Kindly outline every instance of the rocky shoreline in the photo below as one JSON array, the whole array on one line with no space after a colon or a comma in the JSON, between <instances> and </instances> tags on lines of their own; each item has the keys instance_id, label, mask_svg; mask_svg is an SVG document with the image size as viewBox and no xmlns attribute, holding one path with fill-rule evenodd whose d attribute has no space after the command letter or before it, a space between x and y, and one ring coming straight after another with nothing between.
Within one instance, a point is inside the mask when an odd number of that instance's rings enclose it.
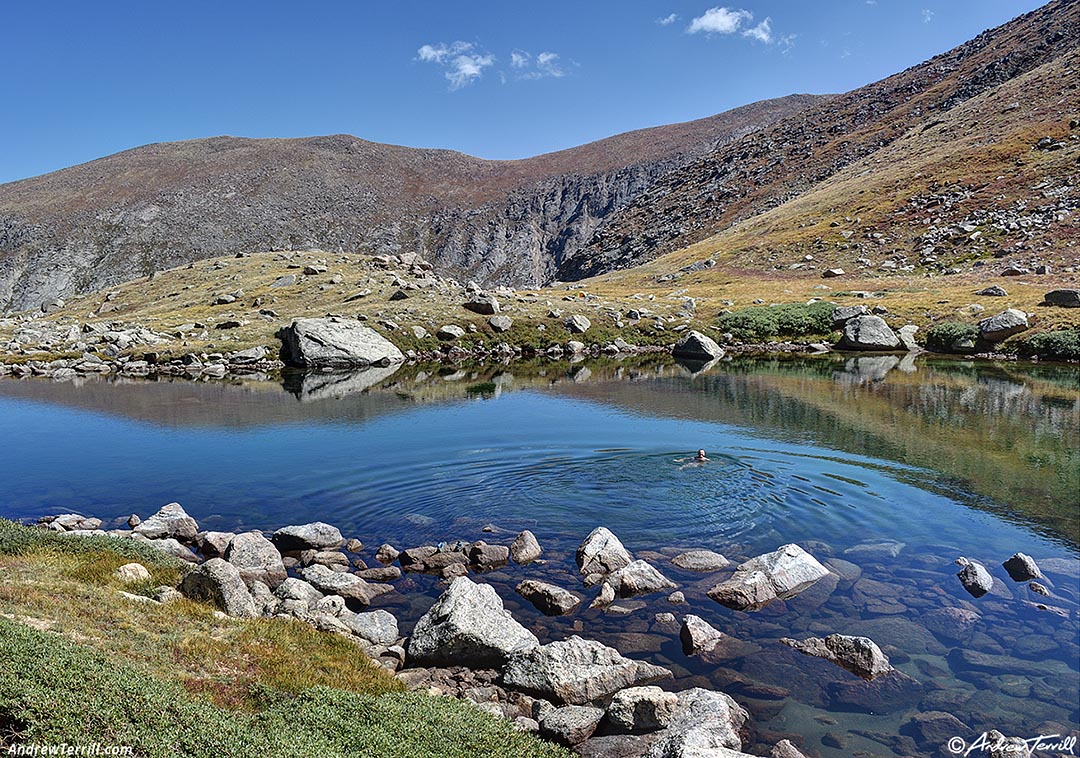
<instances>
[{"instance_id":1,"label":"rocky shoreline","mask_svg":"<svg viewBox=\"0 0 1080 758\"><path fill-rule=\"evenodd\" d=\"M178 503L170 503L144 520L138 516L106 525L99 519L70 514L42 518L40 526L67 535L105 535L144 542L192 564L178 587L157 587L151 595L125 594L134 602L169 602L182 596L214 603L224 617L290 617L353 640L377 664L394 673L409 688L460 698L585 756L667 758L713 755L739 758L753 728L749 712L721 690L698 686L668 691L675 678L671 668L624 656L619 650L574 632L564 638L544 642L515 619L493 587L478 578L512 563L525 570L546 565L542 544L530 530L511 535L489 526L484 531L504 538L421 545L400 550L386 543L373 550L322 522L284 527L270 534L203 531ZM589 606L616 615L634 612L637 597L662 594L674 612L686 601L680 588L649 561L660 555L644 551L636 559L610 530L600 526L585 537L574 554L581 586L575 590L528 576L516 585L516 593L548 618L572 613L593 593ZM724 556L706 549L687 550L669 558L674 567L702 574L712 585L707 597L739 613L754 613L825 586L826 595L856 567L835 558L823 564L801 546L790 544L733 566ZM829 661L866 682L865 689L846 683L850 698L908 698L923 686L890 664L889 654L868 638L837 634L779 641L803 653ZM719 662L755 645L720 632L698 615L661 612L653 623L676 628L685 655ZM381 596L408 591L410 574L434 574L446 589L422 615L408 637L401 634L397 617L383 608L369 609ZM1039 567L1028 555L1016 554L1002 564L1013 581L1030 583L1032 593L1051 596ZM936 610L927 621L948 635L963 638L980 614L959 607ZM959 581L973 599L995 590L995 581L981 564L959 557ZM771 741L772 758L800 757L796 734ZM928 714L916 714L917 727L928 733L960 724L951 715L940 725ZM150 576L140 564L128 564L117 571L123 582L140 582ZM1026 603L1049 613L1075 619L1056 596L1053 604ZM866 550L892 550L886 543ZM957 650L973 659L984 654Z\"/></svg>"}]
</instances>

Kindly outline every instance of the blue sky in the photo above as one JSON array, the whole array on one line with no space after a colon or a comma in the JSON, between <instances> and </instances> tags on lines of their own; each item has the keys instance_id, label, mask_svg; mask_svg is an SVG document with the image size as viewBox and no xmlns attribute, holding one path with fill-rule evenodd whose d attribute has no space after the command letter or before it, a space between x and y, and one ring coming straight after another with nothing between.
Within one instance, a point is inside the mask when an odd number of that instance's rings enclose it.
<instances>
[{"instance_id":1,"label":"blue sky","mask_svg":"<svg viewBox=\"0 0 1080 758\"><path fill-rule=\"evenodd\" d=\"M796 92L841 92L882 78L950 48L1041 3L1018 0L840 0L833 2L669 0L585 0L536 3L323 0L319 3L133 0L5 3L0 61L0 183L36 175L143 144L227 134L259 138L345 133L380 142L454 149L489 159L518 158L576 145L631 129L699 118L750 102Z\"/></svg>"}]
</instances>

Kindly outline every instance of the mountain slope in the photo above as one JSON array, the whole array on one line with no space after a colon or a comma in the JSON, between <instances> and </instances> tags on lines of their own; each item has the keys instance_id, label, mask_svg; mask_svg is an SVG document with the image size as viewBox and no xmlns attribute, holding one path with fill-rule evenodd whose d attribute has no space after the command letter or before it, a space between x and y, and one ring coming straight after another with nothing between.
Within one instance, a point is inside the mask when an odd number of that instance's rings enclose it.
<instances>
[{"instance_id":1,"label":"mountain slope","mask_svg":"<svg viewBox=\"0 0 1080 758\"><path fill-rule=\"evenodd\" d=\"M557 272L560 278L573 280L639 264L662 253L699 241L740 221L775 208L815 187L849 166L882 152L905 136L905 154L916 155L925 148L918 134L935 139L934 129L954 108L1076 50L1080 32L1080 4L1075 0L1058 0L985 33L950 51L882 81L821 102L766 129L719 147L664 178L626 207L611 215L578 255L566 260ZM1077 74L1071 63L1058 79L1062 86L1048 95L1075 111ZM1007 119L1021 134L1029 112L1047 92L1023 92ZM964 129L963 140L986 138L977 123L974 130ZM1056 129L1059 137L1067 134L1069 118ZM962 178L963 166L948 179Z\"/></svg>"},{"instance_id":2,"label":"mountain slope","mask_svg":"<svg viewBox=\"0 0 1080 758\"><path fill-rule=\"evenodd\" d=\"M60 296L96 289L198 259L245 250L278 249L378 252L418 251L448 273L502 283L537 284L549 279L557 261L591 235L602 217L624 205L661 175L724 142L740 137L819 101L815 96L800 95L748 105L703 120L627 133L576 148L517 161L486 161L451 151L418 149L372 143L346 135L297 139L254 140L225 137L145 146L50 174L0 186L0 306L26 308Z\"/></svg>"}]
</instances>

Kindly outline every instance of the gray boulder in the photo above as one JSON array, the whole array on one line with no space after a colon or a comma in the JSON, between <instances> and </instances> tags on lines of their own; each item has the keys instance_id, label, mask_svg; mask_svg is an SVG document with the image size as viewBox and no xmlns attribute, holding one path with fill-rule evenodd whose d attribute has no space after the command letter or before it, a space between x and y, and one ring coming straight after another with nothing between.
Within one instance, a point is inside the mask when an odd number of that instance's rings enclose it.
<instances>
[{"instance_id":1,"label":"gray boulder","mask_svg":"<svg viewBox=\"0 0 1080 758\"><path fill-rule=\"evenodd\" d=\"M466 331L457 325L442 325L436 332L436 337L441 341L454 341L464 336Z\"/></svg>"},{"instance_id":2,"label":"gray boulder","mask_svg":"<svg viewBox=\"0 0 1080 758\"><path fill-rule=\"evenodd\" d=\"M478 584L465 577L457 577L431 608L417 622L408 646L409 657L417 665L452 665L478 667L499 667L513 654L535 648L539 645L537 638L514 619L505 608L494 588L486 584Z\"/></svg>"},{"instance_id":3,"label":"gray boulder","mask_svg":"<svg viewBox=\"0 0 1080 758\"><path fill-rule=\"evenodd\" d=\"M626 598L657 592L667 589L675 589L677 585L662 575L655 567L643 560L638 559L610 574L607 578L607 582L612 586L618 596Z\"/></svg>"},{"instance_id":4,"label":"gray boulder","mask_svg":"<svg viewBox=\"0 0 1080 758\"><path fill-rule=\"evenodd\" d=\"M806 654L828 660L864 679L870 681L893 670L888 658L873 641L865 637L832 634L824 638L811 637L801 641L788 638L781 638L780 642Z\"/></svg>"},{"instance_id":5,"label":"gray boulder","mask_svg":"<svg viewBox=\"0 0 1080 758\"><path fill-rule=\"evenodd\" d=\"M523 530L515 539L510 548L510 555L514 562L520 565L526 565L538 559L542 555L542 550L534 534L528 530Z\"/></svg>"},{"instance_id":6,"label":"gray boulder","mask_svg":"<svg viewBox=\"0 0 1080 758\"><path fill-rule=\"evenodd\" d=\"M793 743L785 739L778 742L773 748L770 753L770 758L807 758Z\"/></svg>"},{"instance_id":7,"label":"gray boulder","mask_svg":"<svg viewBox=\"0 0 1080 758\"><path fill-rule=\"evenodd\" d=\"M462 304L465 309L478 314L491 316L500 312L500 305L498 301L495 297L488 295L479 295L471 299Z\"/></svg>"},{"instance_id":8,"label":"gray boulder","mask_svg":"<svg viewBox=\"0 0 1080 758\"><path fill-rule=\"evenodd\" d=\"M725 351L711 338L697 331L691 331L681 340L675 344L672 350L672 355L677 358L685 358L693 360L708 361L721 358L725 355Z\"/></svg>"},{"instance_id":9,"label":"gray boulder","mask_svg":"<svg viewBox=\"0 0 1080 758\"><path fill-rule=\"evenodd\" d=\"M319 550L327 548L338 548L344 541L341 531L333 526L320 521L307 524L286 526L275 531L271 539L274 545L282 552L310 550Z\"/></svg>"},{"instance_id":10,"label":"gray boulder","mask_svg":"<svg viewBox=\"0 0 1080 758\"><path fill-rule=\"evenodd\" d=\"M272 589L281 584L288 577L281 556L276 547L261 532L252 531L237 535L229 542L224 555L225 560L237 567L246 584L250 586L257 581L264 583Z\"/></svg>"},{"instance_id":11,"label":"gray boulder","mask_svg":"<svg viewBox=\"0 0 1080 758\"><path fill-rule=\"evenodd\" d=\"M371 583L353 574L335 571L321 564L313 564L299 571L304 580L317 590L327 595L338 595L348 600L352 600L365 608L375 598L393 590L392 586L384 584Z\"/></svg>"},{"instance_id":12,"label":"gray boulder","mask_svg":"<svg viewBox=\"0 0 1080 758\"><path fill-rule=\"evenodd\" d=\"M1034 559L1023 553L1017 552L1002 564L1009 574L1011 579L1016 582L1023 582L1041 578L1042 574Z\"/></svg>"},{"instance_id":13,"label":"gray boulder","mask_svg":"<svg viewBox=\"0 0 1080 758\"><path fill-rule=\"evenodd\" d=\"M675 693L667 692L656 686L641 686L624 689L614 695L607 709L607 717L610 724L619 731L632 732L649 732L667 728L676 711L679 699Z\"/></svg>"},{"instance_id":14,"label":"gray boulder","mask_svg":"<svg viewBox=\"0 0 1080 758\"><path fill-rule=\"evenodd\" d=\"M789 599L827 575L828 571L811 555L796 544L788 544L771 553L758 556L738 566L734 575L707 592L708 596L725 606L740 610L757 610L775 599Z\"/></svg>"},{"instance_id":15,"label":"gray boulder","mask_svg":"<svg viewBox=\"0 0 1080 758\"><path fill-rule=\"evenodd\" d=\"M180 504L174 502L161 507L155 514L144 520L133 531L149 539L171 538L181 542L192 543L199 531L196 521L186 513Z\"/></svg>"},{"instance_id":16,"label":"gray boulder","mask_svg":"<svg viewBox=\"0 0 1080 758\"><path fill-rule=\"evenodd\" d=\"M709 550L692 550L678 554L670 561L676 566L685 570L699 572L714 572L730 565L730 561L720 554Z\"/></svg>"},{"instance_id":17,"label":"gray boulder","mask_svg":"<svg viewBox=\"0 0 1080 758\"><path fill-rule=\"evenodd\" d=\"M677 706L668 726L646 754L646 758L731 758L742 755L739 733L749 719L749 714L726 694L698 688L694 688L679 693Z\"/></svg>"},{"instance_id":18,"label":"gray boulder","mask_svg":"<svg viewBox=\"0 0 1080 758\"><path fill-rule=\"evenodd\" d=\"M273 593L276 598L283 600L291 600L302 601L306 603L311 604L323 598L323 594L308 583L300 579L292 577L288 577L274 589Z\"/></svg>"},{"instance_id":19,"label":"gray boulder","mask_svg":"<svg viewBox=\"0 0 1080 758\"><path fill-rule=\"evenodd\" d=\"M628 687L649 683L673 676L669 670L647 663L625 658L616 650L597 642L573 636L566 640L554 642L513 653L506 666L503 678L506 686L559 703L580 705L607 702L614 693Z\"/></svg>"},{"instance_id":20,"label":"gray boulder","mask_svg":"<svg viewBox=\"0 0 1080 758\"><path fill-rule=\"evenodd\" d=\"M976 295L985 296L1003 297L1008 295L1007 291L1003 288L997 285L992 285L975 292Z\"/></svg>"},{"instance_id":21,"label":"gray boulder","mask_svg":"<svg viewBox=\"0 0 1080 758\"><path fill-rule=\"evenodd\" d=\"M482 569L490 569L502 566L508 562L510 553L508 547L501 545L492 545L482 541L478 541L468 546L467 557L469 563Z\"/></svg>"},{"instance_id":22,"label":"gray boulder","mask_svg":"<svg viewBox=\"0 0 1080 758\"><path fill-rule=\"evenodd\" d=\"M404 355L395 345L370 328L354 320L331 318L296 319L291 325L280 330L278 335L282 342L282 359L289 365L310 368L334 368L338 369L371 366L387 366L404 362Z\"/></svg>"},{"instance_id":23,"label":"gray boulder","mask_svg":"<svg viewBox=\"0 0 1080 758\"><path fill-rule=\"evenodd\" d=\"M603 709L585 706L570 705L550 710L540 723L540 736L550 740L571 747L580 744L592 736L605 713Z\"/></svg>"},{"instance_id":24,"label":"gray boulder","mask_svg":"<svg viewBox=\"0 0 1080 758\"><path fill-rule=\"evenodd\" d=\"M632 561L632 557L616 536L605 527L598 527L589 534L577 549L576 560L582 575L597 574L605 575L629 565Z\"/></svg>"},{"instance_id":25,"label":"gray boulder","mask_svg":"<svg viewBox=\"0 0 1080 758\"><path fill-rule=\"evenodd\" d=\"M151 575L148 569L140 563L129 563L121 566L114 571L114 575L121 583L128 584L144 581L151 579Z\"/></svg>"},{"instance_id":26,"label":"gray boulder","mask_svg":"<svg viewBox=\"0 0 1080 758\"><path fill-rule=\"evenodd\" d=\"M714 627L700 617L692 614L687 614L683 619L680 631L680 638L684 653L690 655L711 651L728 636Z\"/></svg>"},{"instance_id":27,"label":"gray boulder","mask_svg":"<svg viewBox=\"0 0 1080 758\"><path fill-rule=\"evenodd\" d=\"M587 317L580 315L573 315L564 320L564 327L572 334L584 334L591 326L591 322Z\"/></svg>"},{"instance_id":28,"label":"gray boulder","mask_svg":"<svg viewBox=\"0 0 1080 758\"><path fill-rule=\"evenodd\" d=\"M1080 289L1055 289L1044 294L1044 303L1051 306L1074 308L1080 307Z\"/></svg>"},{"instance_id":29,"label":"gray boulder","mask_svg":"<svg viewBox=\"0 0 1080 758\"><path fill-rule=\"evenodd\" d=\"M881 317L874 315L863 315L848 320L844 325L840 346L847 349L864 350L894 350L901 346L900 340L886 322Z\"/></svg>"},{"instance_id":30,"label":"gray boulder","mask_svg":"<svg viewBox=\"0 0 1080 758\"><path fill-rule=\"evenodd\" d=\"M982 320L978 322L979 338L988 342L1000 342L1029 328L1027 316L1024 312L1017 309L1010 308L999 314Z\"/></svg>"},{"instance_id":31,"label":"gray boulder","mask_svg":"<svg viewBox=\"0 0 1080 758\"><path fill-rule=\"evenodd\" d=\"M221 558L212 558L194 569L185 576L180 585L180 590L187 598L210 601L227 614L234 617L253 618L258 615L252 597L237 568Z\"/></svg>"},{"instance_id":32,"label":"gray boulder","mask_svg":"<svg viewBox=\"0 0 1080 758\"><path fill-rule=\"evenodd\" d=\"M548 616L557 616L569 614L579 606L583 598L563 588L537 580L527 579L519 583L516 588L517 592L532 603L539 611Z\"/></svg>"},{"instance_id":33,"label":"gray boulder","mask_svg":"<svg viewBox=\"0 0 1080 758\"><path fill-rule=\"evenodd\" d=\"M352 633L374 644L387 646L395 644L399 637L399 629L397 619L390 613L382 609L360 613L354 613L346 612L341 615L341 619Z\"/></svg>"},{"instance_id":34,"label":"gray boulder","mask_svg":"<svg viewBox=\"0 0 1080 758\"><path fill-rule=\"evenodd\" d=\"M196 542L203 555L208 558L215 557L224 557L229 544L236 535L236 533L215 531L200 532L197 536Z\"/></svg>"},{"instance_id":35,"label":"gray boulder","mask_svg":"<svg viewBox=\"0 0 1080 758\"><path fill-rule=\"evenodd\" d=\"M493 315L488 319L488 323L493 330L498 333L504 333L508 331L512 328L514 322L509 316L501 315Z\"/></svg>"},{"instance_id":36,"label":"gray boulder","mask_svg":"<svg viewBox=\"0 0 1080 758\"><path fill-rule=\"evenodd\" d=\"M918 325L908 324L897 329L898 338L903 348L911 352L917 352L922 351L921 347L917 342L915 338L915 334L918 330Z\"/></svg>"},{"instance_id":37,"label":"gray boulder","mask_svg":"<svg viewBox=\"0 0 1080 758\"><path fill-rule=\"evenodd\" d=\"M957 574L964 588L974 597L981 597L991 590L993 586L993 579L985 567L978 563L963 557L956 559L956 564L962 567Z\"/></svg>"},{"instance_id":38,"label":"gray boulder","mask_svg":"<svg viewBox=\"0 0 1080 758\"><path fill-rule=\"evenodd\" d=\"M856 305L854 306L841 306L834 309L831 315L832 324L834 329L840 329L845 324L852 319L861 316L870 315L870 309L863 305Z\"/></svg>"}]
</instances>

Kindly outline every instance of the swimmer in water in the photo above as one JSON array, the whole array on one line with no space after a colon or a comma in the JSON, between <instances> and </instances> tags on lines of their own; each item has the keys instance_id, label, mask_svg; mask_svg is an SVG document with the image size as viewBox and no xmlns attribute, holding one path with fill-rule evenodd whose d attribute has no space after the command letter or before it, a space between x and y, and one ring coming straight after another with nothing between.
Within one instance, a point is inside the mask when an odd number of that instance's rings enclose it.
<instances>
[{"instance_id":1,"label":"swimmer in water","mask_svg":"<svg viewBox=\"0 0 1080 758\"><path fill-rule=\"evenodd\" d=\"M678 458L675 462L684 464L678 468L681 470L690 467L698 467L711 460L706 455L706 451L703 449L699 449L695 457L691 458Z\"/></svg>"}]
</instances>

